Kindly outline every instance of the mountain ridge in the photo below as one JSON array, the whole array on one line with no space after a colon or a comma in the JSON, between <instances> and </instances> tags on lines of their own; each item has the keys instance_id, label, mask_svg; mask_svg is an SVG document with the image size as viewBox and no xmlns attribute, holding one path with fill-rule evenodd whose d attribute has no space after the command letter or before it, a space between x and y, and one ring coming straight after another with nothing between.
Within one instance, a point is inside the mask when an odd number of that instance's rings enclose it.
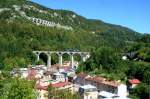
<instances>
[{"instance_id":1,"label":"mountain ridge","mask_svg":"<svg viewBox=\"0 0 150 99\"><path fill-rule=\"evenodd\" d=\"M20 0L18 1L23 2L23 4L32 5L34 5L32 7L36 6L35 7L34 10L32 8L31 10L30 13L28 10L27 12L29 13L26 13L30 16L35 16L33 15L30 14L31 11L32 11L33 13L31 14L33 14L35 10L39 9L37 8L43 9L41 10L38 10L42 12L42 11L43 10L53 11L56 12L54 14L57 18L57 13L61 13L60 14L64 13L64 16L66 12L67 13L65 17L67 16L67 18L68 18L67 14L71 14L76 17L79 17L81 21L84 21L81 23L84 23L86 19L90 23L86 22L88 24L92 24L95 23L97 25L101 25L101 24L105 27L109 28L113 26L115 27L115 26L119 28L126 28L124 29L134 32L136 31L133 31L133 30L126 27L124 27L120 25L116 25L104 22L104 21L93 19L88 19L84 17L79 15L72 11L62 10L54 10L50 8L47 8L36 3L29 1L24 0ZM17 1L12 1L14 2L11 2L12 4ZM68 23L68 22L65 21L64 23L66 23L64 24ZM38 17L40 18L41 17L40 14ZM38 15L37 12L37 10L36 13L34 13ZM71 21L77 21L75 20L71 19L73 20ZM10 0L6 0L5 2L8 1ZM60 22L59 16L57 19L59 19ZM75 24L75 25L79 25L80 23L79 24ZM69 22L69 26L70 24L70 20ZM49 17L48 19L50 19ZM86 24L83 24L84 25Z\"/></svg>"}]
</instances>

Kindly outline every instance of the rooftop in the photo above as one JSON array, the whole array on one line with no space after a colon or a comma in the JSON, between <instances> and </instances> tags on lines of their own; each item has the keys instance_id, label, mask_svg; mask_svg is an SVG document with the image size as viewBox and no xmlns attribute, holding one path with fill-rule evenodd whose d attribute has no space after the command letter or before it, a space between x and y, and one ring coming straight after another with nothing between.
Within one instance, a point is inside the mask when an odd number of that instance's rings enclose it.
<instances>
[{"instance_id":1,"label":"rooftop","mask_svg":"<svg viewBox=\"0 0 150 99\"><path fill-rule=\"evenodd\" d=\"M89 77L85 79L87 80L97 82L101 83L101 82L105 80L105 78L101 77Z\"/></svg>"},{"instance_id":2,"label":"rooftop","mask_svg":"<svg viewBox=\"0 0 150 99\"><path fill-rule=\"evenodd\" d=\"M58 88L66 86L70 84L69 82L58 82L60 83L51 84L52 87Z\"/></svg>"},{"instance_id":3,"label":"rooftop","mask_svg":"<svg viewBox=\"0 0 150 99\"><path fill-rule=\"evenodd\" d=\"M114 87L119 87L117 86L121 85L121 83L116 81L110 81L106 80L106 81L101 82L106 85L108 85Z\"/></svg>"},{"instance_id":4,"label":"rooftop","mask_svg":"<svg viewBox=\"0 0 150 99\"><path fill-rule=\"evenodd\" d=\"M31 80L34 79L37 73L38 72L34 69L30 69L29 68L28 73L27 79Z\"/></svg>"},{"instance_id":5,"label":"rooftop","mask_svg":"<svg viewBox=\"0 0 150 99\"><path fill-rule=\"evenodd\" d=\"M81 88L84 89L96 89L96 87L88 84L89 85L85 85L79 87Z\"/></svg>"},{"instance_id":6,"label":"rooftop","mask_svg":"<svg viewBox=\"0 0 150 99\"><path fill-rule=\"evenodd\" d=\"M130 79L127 81L131 84L137 84L142 83L137 79Z\"/></svg>"},{"instance_id":7,"label":"rooftop","mask_svg":"<svg viewBox=\"0 0 150 99\"><path fill-rule=\"evenodd\" d=\"M91 82L104 84L107 85L114 87L119 87L117 86L121 85L121 83L116 81L108 80L106 78L98 76L93 77L89 76L87 76L89 75L84 73L80 73L76 76L79 77ZM86 78L85 79L85 77L86 77Z\"/></svg>"},{"instance_id":8,"label":"rooftop","mask_svg":"<svg viewBox=\"0 0 150 99\"><path fill-rule=\"evenodd\" d=\"M76 75L79 77L84 78L88 76L89 75L84 73L80 73Z\"/></svg>"},{"instance_id":9,"label":"rooftop","mask_svg":"<svg viewBox=\"0 0 150 99\"><path fill-rule=\"evenodd\" d=\"M117 95L109 92L103 91L102 91L98 93L100 94L99 95L107 98L111 98L112 97Z\"/></svg>"}]
</instances>

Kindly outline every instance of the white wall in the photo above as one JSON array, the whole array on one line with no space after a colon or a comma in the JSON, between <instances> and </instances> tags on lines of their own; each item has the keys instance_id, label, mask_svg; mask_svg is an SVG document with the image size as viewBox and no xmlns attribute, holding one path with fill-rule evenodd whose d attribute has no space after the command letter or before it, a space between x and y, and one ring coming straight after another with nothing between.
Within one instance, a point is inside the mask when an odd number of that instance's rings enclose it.
<instances>
[{"instance_id":1,"label":"white wall","mask_svg":"<svg viewBox=\"0 0 150 99\"><path fill-rule=\"evenodd\" d=\"M122 85L118 86L118 94L117 92L118 96L127 96L127 86L124 84L120 84Z\"/></svg>"}]
</instances>

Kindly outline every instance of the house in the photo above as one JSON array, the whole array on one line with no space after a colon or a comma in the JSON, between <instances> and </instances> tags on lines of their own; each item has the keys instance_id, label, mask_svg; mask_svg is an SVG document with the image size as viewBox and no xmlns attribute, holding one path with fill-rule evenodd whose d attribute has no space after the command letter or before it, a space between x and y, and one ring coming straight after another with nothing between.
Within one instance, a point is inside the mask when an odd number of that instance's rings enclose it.
<instances>
[{"instance_id":1,"label":"house","mask_svg":"<svg viewBox=\"0 0 150 99\"><path fill-rule=\"evenodd\" d=\"M99 94L98 99L130 99L130 98L122 96L118 96L115 94L109 92L103 91L99 92Z\"/></svg>"},{"instance_id":2,"label":"house","mask_svg":"<svg viewBox=\"0 0 150 99\"><path fill-rule=\"evenodd\" d=\"M63 62L62 67L70 67L71 63L70 61L64 61L64 64Z\"/></svg>"},{"instance_id":3,"label":"house","mask_svg":"<svg viewBox=\"0 0 150 99\"><path fill-rule=\"evenodd\" d=\"M66 89L72 91L73 91L73 84L69 82L60 82L56 83L50 84L51 86L60 90L62 89Z\"/></svg>"},{"instance_id":4,"label":"house","mask_svg":"<svg viewBox=\"0 0 150 99\"><path fill-rule=\"evenodd\" d=\"M44 74L43 78L46 79L52 79L52 75L56 72L50 71L45 71Z\"/></svg>"},{"instance_id":5,"label":"house","mask_svg":"<svg viewBox=\"0 0 150 99\"><path fill-rule=\"evenodd\" d=\"M88 84L90 84L96 86L99 92L102 91L104 91L116 94L119 96L126 96L127 94L127 86L124 84L120 83L116 81L107 80L106 78L100 77L88 77L85 79L85 83Z\"/></svg>"},{"instance_id":6,"label":"house","mask_svg":"<svg viewBox=\"0 0 150 99\"><path fill-rule=\"evenodd\" d=\"M26 78L29 80L32 80L36 78L37 72L36 70L31 68L31 69L28 70L28 74Z\"/></svg>"},{"instance_id":7,"label":"house","mask_svg":"<svg viewBox=\"0 0 150 99\"><path fill-rule=\"evenodd\" d=\"M128 57L126 56L122 56L122 60L127 60Z\"/></svg>"},{"instance_id":8,"label":"house","mask_svg":"<svg viewBox=\"0 0 150 99\"><path fill-rule=\"evenodd\" d=\"M131 89L135 87L139 84L142 83L137 79L129 79L127 83L128 87L128 89Z\"/></svg>"},{"instance_id":9,"label":"house","mask_svg":"<svg viewBox=\"0 0 150 99\"><path fill-rule=\"evenodd\" d=\"M67 69L69 70L66 70L60 73L64 74L66 78L68 78L69 83L70 82L74 82L73 81L76 76L75 71L71 69Z\"/></svg>"},{"instance_id":10,"label":"house","mask_svg":"<svg viewBox=\"0 0 150 99\"><path fill-rule=\"evenodd\" d=\"M80 85L84 85L85 83L85 78L89 76L89 75L84 73L81 73L77 74L77 76L75 80L75 83Z\"/></svg>"},{"instance_id":11,"label":"house","mask_svg":"<svg viewBox=\"0 0 150 99\"><path fill-rule=\"evenodd\" d=\"M108 92L104 91L103 91L99 92L99 94L98 99L110 99L118 95Z\"/></svg>"},{"instance_id":12,"label":"house","mask_svg":"<svg viewBox=\"0 0 150 99\"><path fill-rule=\"evenodd\" d=\"M67 77L65 77L65 75L59 72L56 73L55 72L52 76L52 79L56 80L60 82L66 82L67 81Z\"/></svg>"},{"instance_id":13,"label":"house","mask_svg":"<svg viewBox=\"0 0 150 99\"><path fill-rule=\"evenodd\" d=\"M115 81L105 79L107 78L102 77L98 76L100 77L94 76L96 77L92 77L84 73L80 73L79 75L78 73L75 83L79 85L84 85L89 84L94 86L97 87L98 91L101 92L99 91L104 91L109 92L115 94L119 96L127 96L127 86L125 84Z\"/></svg>"},{"instance_id":14,"label":"house","mask_svg":"<svg viewBox=\"0 0 150 99\"><path fill-rule=\"evenodd\" d=\"M68 79L68 81L74 83L74 82L76 78L76 74L72 73L72 74L67 75Z\"/></svg>"},{"instance_id":15,"label":"house","mask_svg":"<svg viewBox=\"0 0 150 99\"><path fill-rule=\"evenodd\" d=\"M61 82L54 80L50 79L52 80L45 80L41 79L43 80L38 80L36 83L35 88L39 91L43 91L41 90L48 91L48 87L51 87L49 86L56 88L60 90L62 89L66 89L71 91L72 93L73 89L73 84L69 82Z\"/></svg>"},{"instance_id":16,"label":"house","mask_svg":"<svg viewBox=\"0 0 150 99\"><path fill-rule=\"evenodd\" d=\"M22 78L26 78L28 75L28 68L20 68L19 70L21 77Z\"/></svg>"},{"instance_id":17,"label":"house","mask_svg":"<svg viewBox=\"0 0 150 99\"><path fill-rule=\"evenodd\" d=\"M84 86L80 86L79 91L79 92L81 99L98 99L98 92L96 87L91 85L82 85Z\"/></svg>"}]
</instances>

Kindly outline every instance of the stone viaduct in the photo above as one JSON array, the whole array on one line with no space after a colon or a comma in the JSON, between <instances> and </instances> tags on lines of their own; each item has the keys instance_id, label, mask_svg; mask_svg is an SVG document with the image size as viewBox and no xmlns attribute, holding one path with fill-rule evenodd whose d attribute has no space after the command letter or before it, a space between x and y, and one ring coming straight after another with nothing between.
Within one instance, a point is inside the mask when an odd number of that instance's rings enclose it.
<instances>
[{"instance_id":1,"label":"stone viaduct","mask_svg":"<svg viewBox=\"0 0 150 99\"><path fill-rule=\"evenodd\" d=\"M40 59L40 54L44 53L45 54L46 54L48 59L47 60L47 65L49 69L51 66L51 55L53 54L57 54L59 58L59 65L62 66L63 59L63 55L66 54L68 54L69 55L71 60L71 65L73 69L74 59L74 55L78 54L79 55L81 56L82 61L86 61L90 56L90 53L89 52L85 52L73 51L33 51L33 52L36 56L37 57L37 61L41 60Z\"/></svg>"}]
</instances>

